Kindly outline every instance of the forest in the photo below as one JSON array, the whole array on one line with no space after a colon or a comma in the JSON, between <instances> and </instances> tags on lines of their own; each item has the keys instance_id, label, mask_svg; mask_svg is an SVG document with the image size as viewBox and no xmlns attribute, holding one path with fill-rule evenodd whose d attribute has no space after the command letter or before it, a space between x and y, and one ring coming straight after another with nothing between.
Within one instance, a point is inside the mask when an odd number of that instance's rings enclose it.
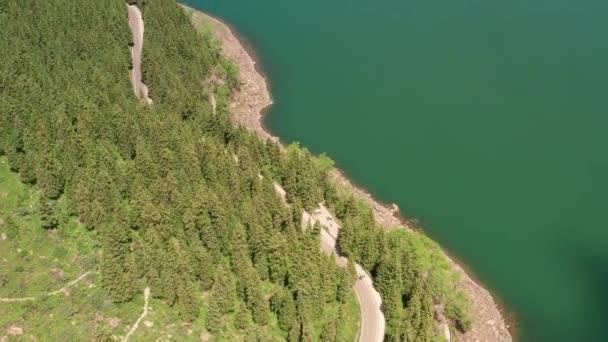
<instances>
[{"instance_id":1,"label":"forest","mask_svg":"<svg viewBox=\"0 0 608 342\"><path fill-rule=\"evenodd\" d=\"M296 143L284 149L273 141L263 141L242 127L233 127L229 111L230 94L238 87L236 66L221 55L219 43L210 34L194 30L189 17L173 0L139 0L146 26L142 71L154 105L146 106L134 96L129 79L131 34L127 22L124 0L101 1L87 0L1 0L0 5L0 52L0 154L7 157L12 171L18 173L21 181L41 189L36 208L42 220L40 229L60 229L61 215L77 218L83 229L94 233L99 242L100 255L94 267L99 271L102 286L116 304L130 301L149 285L153 297L178 310L181 320L192 323L201 317L201 292L206 292L204 327L214 335L226 330L227 314L235 314L237 326L250 341L342 341L346 318L340 310L329 319L323 309L328 305L343 306L355 278L351 268L342 269L320 251L319 227L301 228L302 211L325 201L344 225L338 243L343 254L364 266L373 277L384 301L388 341L433 341L438 304L459 329L466 331L471 326L470 302L456 287L457 280L437 245L423 236L400 229L385 232L374 221L371 208L331 180L332 162L326 156L318 157ZM262 328L275 320L283 333L276 337ZM289 207L274 190L274 181L286 188ZM209 100L213 93L218 102L215 112ZM314 328L318 321L327 322L319 332ZM263 288L271 287L273 295L265 297ZM67 210L58 210L58 202L66 203Z\"/></svg>"}]
</instances>

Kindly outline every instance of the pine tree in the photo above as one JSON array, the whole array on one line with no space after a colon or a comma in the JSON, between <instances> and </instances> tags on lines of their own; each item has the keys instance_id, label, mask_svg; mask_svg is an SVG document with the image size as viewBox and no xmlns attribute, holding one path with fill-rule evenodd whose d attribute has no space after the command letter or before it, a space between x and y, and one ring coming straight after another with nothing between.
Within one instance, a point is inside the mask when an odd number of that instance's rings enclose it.
<instances>
[{"instance_id":1,"label":"pine tree","mask_svg":"<svg viewBox=\"0 0 608 342\"><path fill-rule=\"evenodd\" d=\"M234 307L235 295L235 285L231 275L229 271L226 268L222 267L218 269L218 273L213 286L212 293L217 299L219 304L222 309L222 313L227 313L233 311Z\"/></svg>"},{"instance_id":2,"label":"pine tree","mask_svg":"<svg viewBox=\"0 0 608 342\"><path fill-rule=\"evenodd\" d=\"M241 306L236 312L235 319L235 325L237 329L242 330L246 329L248 327L249 323L249 317L247 309L245 307Z\"/></svg>"},{"instance_id":3,"label":"pine tree","mask_svg":"<svg viewBox=\"0 0 608 342\"><path fill-rule=\"evenodd\" d=\"M213 226L210 218L207 213L199 213L196 219L196 226L199 232L201 241L203 241L205 246L215 258L220 258L224 250L219 238L217 236L216 231Z\"/></svg>"},{"instance_id":4,"label":"pine tree","mask_svg":"<svg viewBox=\"0 0 608 342\"><path fill-rule=\"evenodd\" d=\"M416 284L408 301L407 307L405 311L406 322L405 327L405 332L406 340L411 341L432 341L434 321L433 310L433 302L429 292L424 289L425 285L423 280L419 280Z\"/></svg>"},{"instance_id":5,"label":"pine tree","mask_svg":"<svg viewBox=\"0 0 608 342\"><path fill-rule=\"evenodd\" d=\"M219 293L213 293L212 291L209 301L209 305L206 319L205 326L210 332L215 333L219 333L223 328L224 324L224 316L223 309L221 305L222 300Z\"/></svg>"},{"instance_id":6,"label":"pine tree","mask_svg":"<svg viewBox=\"0 0 608 342\"><path fill-rule=\"evenodd\" d=\"M101 242L102 240L103 254L100 269L102 285L110 294L110 295L115 302L124 302L130 300L136 291L131 262L129 257L129 249L128 244L130 240L128 228L120 227L112 223L99 227Z\"/></svg>"},{"instance_id":7,"label":"pine tree","mask_svg":"<svg viewBox=\"0 0 608 342\"><path fill-rule=\"evenodd\" d=\"M320 341L323 342L335 342L336 340L336 322L335 320L331 320L324 326L322 332L321 331Z\"/></svg>"},{"instance_id":8,"label":"pine tree","mask_svg":"<svg viewBox=\"0 0 608 342\"><path fill-rule=\"evenodd\" d=\"M211 255L202 244L199 239L197 239L192 242L191 248L192 254L195 260L194 271L195 276L199 279L201 286L202 290L207 290L211 288L213 284L213 276L215 272L215 265L213 261L213 257Z\"/></svg>"},{"instance_id":9,"label":"pine tree","mask_svg":"<svg viewBox=\"0 0 608 342\"><path fill-rule=\"evenodd\" d=\"M272 282L279 285L284 285L286 280L288 268L287 263L287 243L281 234L275 234L270 236L268 261L269 277Z\"/></svg>"},{"instance_id":10,"label":"pine tree","mask_svg":"<svg viewBox=\"0 0 608 342\"><path fill-rule=\"evenodd\" d=\"M349 278L348 274L344 269L343 271L342 269L338 271L338 278L336 294L336 300L341 303L345 303L347 299L347 295L349 290L351 286L351 282Z\"/></svg>"},{"instance_id":11,"label":"pine tree","mask_svg":"<svg viewBox=\"0 0 608 342\"><path fill-rule=\"evenodd\" d=\"M20 177L22 182L28 184L33 184L37 182L36 175L36 168L34 164L34 160L35 156L34 153L30 153L26 154L24 153L16 152L13 154L9 154L9 158L11 159L11 165L15 165L19 172Z\"/></svg>"},{"instance_id":12,"label":"pine tree","mask_svg":"<svg viewBox=\"0 0 608 342\"><path fill-rule=\"evenodd\" d=\"M275 178L279 178L283 172L282 170L281 153L279 145L275 142L269 139L268 138L265 145L266 149L266 153L264 154L268 156L269 165L269 169L271 173Z\"/></svg>"},{"instance_id":13,"label":"pine tree","mask_svg":"<svg viewBox=\"0 0 608 342\"><path fill-rule=\"evenodd\" d=\"M302 342L311 342L315 341L315 337L314 330L310 323L308 321L304 320L303 320L301 324L301 331L300 338Z\"/></svg>"},{"instance_id":14,"label":"pine tree","mask_svg":"<svg viewBox=\"0 0 608 342\"><path fill-rule=\"evenodd\" d=\"M387 326L386 327L386 334L389 339L396 341L400 341L403 330L403 325L405 320L402 299L401 300L402 295L396 288L390 291L392 292L383 293L384 311Z\"/></svg>"},{"instance_id":15,"label":"pine tree","mask_svg":"<svg viewBox=\"0 0 608 342\"><path fill-rule=\"evenodd\" d=\"M340 230L337 242L340 252L342 253L354 261L359 260L359 252L356 245L357 232L355 231L355 227L348 218L343 221L342 227Z\"/></svg>"},{"instance_id":16,"label":"pine tree","mask_svg":"<svg viewBox=\"0 0 608 342\"><path fill-rule=\"evenodd\" d=\"M248 283L246 286L246 302L251 311L254 322L260 325L267 324L269 319L269 311L267 303L263 296L261 287L260 283L258 279L255 275L253 272L249 278Z\"/></svg>"},{"instance_id":17,"label":"pine tree","mask_svg":"<svg viewBox=\"0 0 608 342\"><path fill-rule=\"evenodd\" d=\"M292 326L291 327L288 332L288 341L291 342L300 342L301 340L301 329L299 321L295 320L290 325Z\"/></svg>"},{"instance_id":18,"label":"pine tree","mask_svg":"<svg viewBox=\"0 0 608 342\"><path fill-rule=\"evenodd\" d=\"M37 183L44 194L51 199L57 199L61 194L63 190L64 180L61 166L56 154L48 148L45 148L40 154L40 159L37 164L36 175Z\"/></svg>"},{"instance_id":19,"label":"pine tree","mask_svg":"<svg viewBox=\"0 0 608 342\"><path fill-rule=\"evenodd\" d=\"M191 322L197 319L200 312L199 302L195 294L191 283L186 279L182 279L179 284L177 291L177 300L179 307L180 317L185 321Z\"/></svg>"},{"instance_id":20,"label":"pine tree","mask_svg":"<svg viewBox=\"0 0 608 342\"><path fill-rule=\"evenodd\" d=\"M41 224L44 229L53 229L57 227L59 223L58 218L56 212L57 211L55 202L47 198L42 194L39 199L38 214L40 218Z\"/></svg>"},{"instance_id":21,"label":"pine tree","mask_svg":"<svg viewBox=\"0 0 608 342\"><path fill-rule=\"evenodd\" d=\"M281 329L288 332L293 328L294 324L297 320L297 312L295 302L291 294L288 290L282 289L275 293L271 299L271 306L272 310L278 318L278 324Z\"/></svg>"},{"instance_id":22,"label":"pine tree","mask_svg":"<svg viewBox=\"0 0 608 342\"><path fill-rule=\"evenodd\" d=\"M269 278L269 268L268 259L267 255L265 251L261 251L256 253L255 252L253 259L254 265L258 273L258 277L261 279L265 280Z\"/></svg>"},{"instance_id":23,"label":"pine tree","mask_svg":"<svg viewBox=\"0 0 608 342\"><path fill-rule=\"evenodd\" d=\"M177 292L179 275L173 266L172 268L170 263L166 263L159 273L159 281L157 290L161 298L163 298L168 305L171 306L175 304L177 297ZM169 253L165 253L165 255Z\"/></svg>"}]
</instances>

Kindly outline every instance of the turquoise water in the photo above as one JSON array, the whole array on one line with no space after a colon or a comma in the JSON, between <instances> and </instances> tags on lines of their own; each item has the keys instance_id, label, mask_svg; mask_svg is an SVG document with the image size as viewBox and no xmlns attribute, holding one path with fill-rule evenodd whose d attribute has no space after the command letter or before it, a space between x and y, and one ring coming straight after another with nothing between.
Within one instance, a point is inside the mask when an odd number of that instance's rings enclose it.
<instances>
[{"instance_id":1,"label":"turquoise water","mask_svg":"<svg viewBox=\"0 0 608 342\"><path fill-rule=\"evenodd\" d=\"M608 341L608 329L604 329L608 304L608 133L608 0L379 0L375 1L349 0L291 2L275 0L211 0L185 2L229 21L255 48L264 70L269 77L275 104L265 121L272 132L286 141L299 141L315 152L327 152L348 175L383 201L397 203L405 214L419 219L426 232L465 263L515 312L523 341Z\"/></svg>"}]
</instances>

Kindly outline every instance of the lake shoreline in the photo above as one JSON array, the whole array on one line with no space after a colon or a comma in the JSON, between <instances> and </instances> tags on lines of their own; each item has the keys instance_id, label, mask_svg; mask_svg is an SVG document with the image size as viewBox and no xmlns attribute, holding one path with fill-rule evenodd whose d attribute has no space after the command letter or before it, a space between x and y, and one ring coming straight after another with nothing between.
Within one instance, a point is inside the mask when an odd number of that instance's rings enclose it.
<instances>
[{"instance_id":1,"label":"lake shoreline","mask_svg":"<svg viewBox=\"0 0 608 342\"><path fill-rule=\"evenodd\" d=\"M271 97L270 86L268 80L260 66L256 63L257 57L255 50L249 42L241 36L229 25L222 20L182 4L183 8L192 12L192 20L195 25L207 23L211 25L215 36L221 40L223 53L239 66L240 76L240 85L239 90L235 92L230 107L232 121L238 125L242 125L258 134L262 139L270 139L284 145L278 137L272 135L264 124L264 117L274 102ZM470 276L472 272L442 247L444 253L455 271L461 274L461 285L464 291L470 296L473 306L474 325L470 331L465 334L455 333L458 338L465 341L511 341L517 336L516 321L501 301L482 285L479 279ZM404 217L398 207L394 204L389 205L373 197L371 193L360 187L353 184L344 171L337 169L332 176L340 185L350 189L359 197L366 201L373 209L376 221L386 229L392 229L399 226L412 231L423 232L414 220Z\"/></svg>"}]
</instances>

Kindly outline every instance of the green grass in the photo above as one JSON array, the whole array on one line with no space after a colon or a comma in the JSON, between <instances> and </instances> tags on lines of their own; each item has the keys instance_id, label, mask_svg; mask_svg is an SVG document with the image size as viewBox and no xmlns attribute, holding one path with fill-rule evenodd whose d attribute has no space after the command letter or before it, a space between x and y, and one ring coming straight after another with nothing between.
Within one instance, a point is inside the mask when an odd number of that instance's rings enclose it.
<instances>
[{"instance_id":1,"label":"green grass","mask_svg":"<svg viewBox=\"0 0 608 342\"><path fill-rule=\"evenodd\" d=\"M343 331L343 335L344 341L356 341L359 332L361 319L361 310L359 302L352 288L348 295L346 304L344 308L344 313L345 325Z\"/></svg>"},{"instance_id":2,"label":"green grass","mask_svg":"<svg viewBox=\"0 0 608 342\"><path fill-rule=\"evenodd\" d=\"M342 307L342 312L343 324L342 329L338 331L337 341L346 342L355 341L358 335L361 317L361 311L358 300L353 288L348 293L346 302ZM339 307L338 303L332 303L324 305L324 316L322 320L315 322L314 328L316 337L319 338L324 326L329 322L339 316Z\"/></svg>"},{"instance_id":3,"label":"green grass","mask_svg":"<svg viewBox=\"0 0 608 342\"><path fill-rule=\"evenodd\" d=\"M35 297L34 301L20 302L0 302L0 327L6 327L14 324L23 328L25 336L29 336L42 341L74 341L91 340L94 332L98 330L105 330L116 336L123 335L139 315L143 304L143 294L126 304L114 304L100 286L98 276L95 272L99 252L94 232L88 231L78 225L76 220L64 214L64 203L59 201L60 223L56 230L48 231L42 228L36 210L39 193L36 187L22 184L18 175L10 171L6 158L0 156L0 236L6 236L6 240L0 240L0 298ZM46 293L57 290L87 271L94 272L68 289L69 296L62 293L46 297ZM119 318L119 325L113 330L107 320L113 317ZM63 271L63 279L54 277L51 273L53 269Z\"/></svg>"},{"instance_id":4,"label":"green grass","mask_svg":"<svg viewBox=\"0 0 608 342\"><path fill-rule=\"evenodd\" d=\"M91 239L87 236L74 236L66 240L66 236L73 235L77 225L73 220L63 222L56 231L47 231L42 228L36 212L38 193L34 187L26 186L20 183L18 176L10 172L5 158L0 158L0 218L3 223L0 229L7 239L0 242L1 260L0 274L5 280L3 286L0 286L0 297L22 297L35 296L60 288L86 271L82 266L88 262L94 265L95 258L90 247ZM51 273L52 269L63 272L63 279L55 279Z\"/></svg>"}]
</instances>

